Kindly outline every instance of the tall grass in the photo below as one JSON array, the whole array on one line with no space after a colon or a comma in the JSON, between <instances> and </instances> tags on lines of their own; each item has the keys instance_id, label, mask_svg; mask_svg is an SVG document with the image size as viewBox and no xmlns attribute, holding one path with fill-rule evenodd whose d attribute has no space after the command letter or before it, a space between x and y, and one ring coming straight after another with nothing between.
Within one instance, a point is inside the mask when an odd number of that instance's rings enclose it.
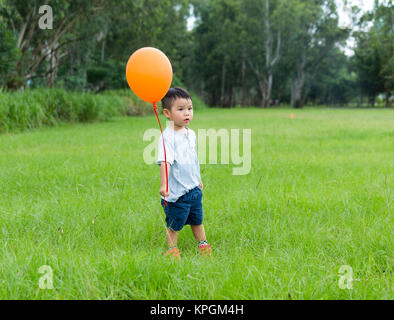
<instances>
[{"instance_id":1,"label":"tall grass","mask_svg":"<svg viewBox=\"0 0 394 320\"><path fill-rule=\"evenodd\" d=\"M107 121L116 116L128 115L131 116L147 115L154 112L151 104L144 102L133 94L131 90L113 90L98 94L67 91L63 89L36 89L23 92L10 92L0 91L0 133L20 131L46 126L52 126L57 125L62 122L84 122ZM194 108L199 110L206 107L203 101L196 95L192 93Z\"/></svg>"},{"instance_id":2,"label":"tall grass","mask_svg":"<svg viewBox=\"0 0 394 320\"><path fill-rule=\"evenodd\" d=\"M0 92L0 132L22 131L28 129L36 128L48 125L51 126L59 124L61 122L82 122L105 121L111 119L112 117L126 114L128 107L128 101L123 97L111 94L100 94L98 95L90 93L70 92L63 89L36 89L23 92Z\"/></svg>"}]
</instances>

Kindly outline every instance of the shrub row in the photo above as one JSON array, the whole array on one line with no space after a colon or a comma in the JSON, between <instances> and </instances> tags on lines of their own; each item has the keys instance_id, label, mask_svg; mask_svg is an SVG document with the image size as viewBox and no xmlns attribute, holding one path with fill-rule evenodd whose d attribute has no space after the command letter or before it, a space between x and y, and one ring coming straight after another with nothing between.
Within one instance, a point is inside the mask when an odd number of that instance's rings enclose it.
<instances>
[{"instance_id":1,"label":"shrub row","mask_svg":"<svg viewBox=\"0 0 394 320\"><path fill-rule=\"evenodd\" d=\"M61 122L82 122L105 121L119 115L125 115L131 103L124 97L114 94L97 94L77 92L70 92L63 89L36 89L23 92L10 92L0 91L0 132L20 131L48 125L50 126L55 125Z\"/></svg>"},{"instance_id":2,"label":"shrub row","mask_svg":"<svg viewBox=\"0 0 394 320\"><path fill-rule=\"evenodd\" d=\"M130 103L128 111L129 115L143 115L151 113L154 113L152 106L152 104L143 101L136 96L131 90L127 89L119 89L115 90L108 90L104 93L127 97ZM199 110L207 108L207 106L200 97L193 92L189 92L192 98L193 108ZM161 105L160 101L157 105L161 113Z\"/></svg>"},{"instance_id":3,"label":"shrub row","mask_svg":"<svg viewBox=\"0 0 394 320\"><path fill-rule=\"evenodd\" d=\"M46 126L53 126L63 122L83 122L106 121L115 116L121 116L125 115L134 116L143 115L154 113L152 105L141 100L132 93L131 90L117 90L107 91L99 94L68 91L64 89L54 88L52 89L34 89L23 92L12 92L0 91L0 133L26 130ZM206 107L202 100L197 96L192 93L193 105L195 109L201 109Z\"/></svg>"}]
</instances>

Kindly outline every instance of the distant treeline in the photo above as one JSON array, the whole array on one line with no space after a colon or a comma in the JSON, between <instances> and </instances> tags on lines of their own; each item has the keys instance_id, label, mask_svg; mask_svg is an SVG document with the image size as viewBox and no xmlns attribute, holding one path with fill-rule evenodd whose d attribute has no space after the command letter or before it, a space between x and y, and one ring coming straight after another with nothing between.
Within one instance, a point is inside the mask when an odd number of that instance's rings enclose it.
<instances>
[{"instance_id":1,"label":"distant treeline","mask_svg":"<svg viewBox=\"0 0 394 320\"><path fill-rule=\"evenodd\" d=\"M207 105L225 107L253 105L267 107L285 103L297 107L325 104L334 105L374 105L378 96L383 104L390 107L394 81L393 27L394 23L392 0L375 1L374 10L361 15L359 8L352 7L354 21L351 28L339 27L338 22L338 10L335 0L119 0L59 0L55 1L21 0L5 0L0 2L0 87L12 90L31 88L53 87L75 90L98 92L109 90L127 88L125 77L125 66L130 54L140 47L151 46L161 49L171 60L176 81L203 98ZM345 55L342 49L349 37L354 37L356 45L352 56ZM195 17L194 26L190 31L187 27L191 14ZM41 28L50 25L51 13L53 17L52 29ZM48 3L51 10L41 5Z\"/></svg>"}]
</instances>

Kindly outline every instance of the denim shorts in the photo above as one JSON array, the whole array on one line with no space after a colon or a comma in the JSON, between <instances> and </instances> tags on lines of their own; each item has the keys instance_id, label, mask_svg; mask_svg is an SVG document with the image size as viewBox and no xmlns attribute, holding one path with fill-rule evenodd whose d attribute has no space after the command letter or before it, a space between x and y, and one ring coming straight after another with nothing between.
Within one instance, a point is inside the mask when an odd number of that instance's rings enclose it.
<instances>
[{"instance_id":1,"label":"denim shorts","mask_svg":"<svg viewBox=\"0 0 394 320\"><path fill-rule=\"evenodd\" d=\"M164 205L164 201L165 200L161 199L161 204L164 210L166 217L166 221L167 227L175 231L180 231L184 225L201 225L203 220L202 197L202 189L198 186L188 191L185 195L184 193L176 202L167 202L167 206Z\"/></svg>"}]
</instances>

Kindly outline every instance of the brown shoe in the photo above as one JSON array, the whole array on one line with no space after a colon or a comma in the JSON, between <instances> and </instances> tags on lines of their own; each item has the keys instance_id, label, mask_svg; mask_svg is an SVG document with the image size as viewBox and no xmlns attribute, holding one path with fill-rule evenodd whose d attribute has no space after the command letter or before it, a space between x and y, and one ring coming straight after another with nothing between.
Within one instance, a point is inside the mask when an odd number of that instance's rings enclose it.
<instances>
[{"instance_id":1,"label":"brown shoe","mask_svg":"<svg viewBox=\"0 0 394 320\"><path fill-rule=\"evenodd\" d=\"M166 257L170 257L178 259L178 260L181 259L180 252L179 254L179 249L176 247L173 248L168 250L165 254Z\"/></svg>"}]
</instances>

